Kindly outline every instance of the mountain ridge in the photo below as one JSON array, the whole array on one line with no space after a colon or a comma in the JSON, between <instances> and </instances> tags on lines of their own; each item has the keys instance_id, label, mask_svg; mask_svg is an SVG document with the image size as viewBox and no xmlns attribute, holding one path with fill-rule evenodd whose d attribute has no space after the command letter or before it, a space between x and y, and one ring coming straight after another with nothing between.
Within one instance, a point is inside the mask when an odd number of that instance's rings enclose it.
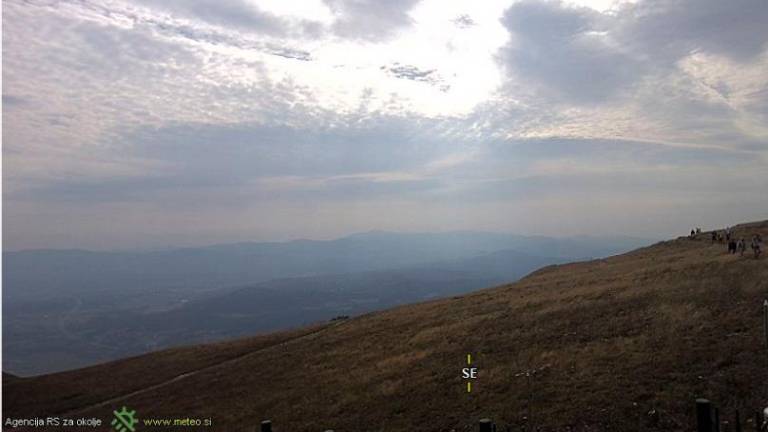
<instances>
[{"instance_id":1,"label":"mountain ridge","mask_svg":"<svg viewBox=\"0 0 768 432\"><path fill-rule=\"evenodd\" d=\"M630 235L614 234L601 235L581 234L558 236L549 236L537 234L520 234L509 232L503 232L476 230L424 231L398 231L373 229L366 231L355 232L338 237L327 239L295 238L294 239L265 241L253 240L205 244L188 246L171 246L158 248L108 249L96 249L80 247L40 248L28 248L3 251L3 254L15 254L47 252L72 252L102 254L125 254L162 253L193 250L262 245L266 246L317 243L329 243L346 240L354 240L368 237L385 236L400 236L405 237L428 236L463 235L476 235L497 237L512 237L534 239L619 239L645 242L659 240L648 237Z\"/></svg>"}]
</instances>

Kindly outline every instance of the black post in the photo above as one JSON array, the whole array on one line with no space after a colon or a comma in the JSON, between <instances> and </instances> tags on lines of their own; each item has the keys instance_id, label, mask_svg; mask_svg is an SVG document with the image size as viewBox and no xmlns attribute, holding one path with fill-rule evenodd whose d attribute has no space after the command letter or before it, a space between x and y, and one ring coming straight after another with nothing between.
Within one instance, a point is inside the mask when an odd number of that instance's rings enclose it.
<instances>
[{"instance_id":1,"label":"black post","mask_svg":"<svg viewBox=\"0 0 768 432\"><path fill-rule=\"evenodd\" d=\"M761 417L762 417L760 413L756 411L754 419L755 427L755 431L760 432L761 430L761 426L762 422Z\"/></svg>"},{"instance_id":2,"label":"black post","mask_svg":"<svg viewBox=\"0 0 768 432\"><path fill-rule=\"evenodd\" d=\"M479 421L479 432L492 432L493 425L491 420L490 419L484 418Z\"/></svg>"},{"instance_id":3,"label":"black post","mask_svg":"<svg viewBox=\"0 0 768 432\"><path fill-rule=\"evenodd\" d=\"M713 413L711 402L709 400L700 398L696 400L697 432L714 432L714 427L713 422L714 418Z\"/></svg>"},{"instance_id":4,"label":"black post","mask_svg":"<svg viewBox=\"0 0 768 432\"><path fill-rule=\"evenodd\" d=\"M270 420L266 420L261 422L261 426L260 431L263 432L272 432L272 423Z\"/></svg>"},{"instance_id":5,"label":"black post","mask_svg":"<svg viewBox=\"0 0 768 432\"><path fill-rule=\"evenodd\" d=\"M740 413L738 409L735 412L734 426L735 432L742 432L742 428L741 424Z\"/></svg>"},{"instance_id":6,"label":"black post","mask_svg":"<svg viewBox=\"0 0 768 432\"><path fill-rule=\"evenodd\" d=\"M714 432L721 432L720 415L719 408L715 407L714 410L715 421L715 425Z\"/></svg>"}]
</instances>

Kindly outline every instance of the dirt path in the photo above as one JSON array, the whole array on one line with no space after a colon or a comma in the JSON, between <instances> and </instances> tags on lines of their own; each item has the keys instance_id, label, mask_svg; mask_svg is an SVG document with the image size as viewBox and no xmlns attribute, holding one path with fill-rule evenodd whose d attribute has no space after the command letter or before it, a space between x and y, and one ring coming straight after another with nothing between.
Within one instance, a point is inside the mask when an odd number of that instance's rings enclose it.
<instances>
[{"instance_id":1,"label":"dirt path","mask_svg":"<svg viewBox=\"0 0 768 432\"><path fill-rule=\"evenodd\" d=\"M206 366L199 369L183 373L168 380L155 384L87 406L78 408L59 414L60 417L70 417L98 408L114 404L121 401L162 388L196 375L230 365L268 350L275 349L306 339L313 337L330 329L343 325L346 321L338 321L306 334L238 356L221 362Z\"/></svg>"}]
</instances>

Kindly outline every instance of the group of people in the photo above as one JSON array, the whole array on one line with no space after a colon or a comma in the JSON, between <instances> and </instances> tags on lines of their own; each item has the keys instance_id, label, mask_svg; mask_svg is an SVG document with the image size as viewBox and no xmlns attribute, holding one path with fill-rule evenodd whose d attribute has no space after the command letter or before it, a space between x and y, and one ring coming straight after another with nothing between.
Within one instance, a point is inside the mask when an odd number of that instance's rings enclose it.
<instances>
[{"instance_id":1,"label":"group of people","mask_svg":"<svg viewBox=\"0 0 768 432\"><path fill-rule=\"evenodd\" d=\"M738 253L743 257L747 249L747 243L743 236L737 240L730 226L721 231L715 230L711 232L711 243L714 244L715 242L726 243L730 254L734 254ZM762 252L762 239L761 235L756 233L752 237L750 244L755 259L759 258ZM690 235L690 239L695 239L702 233L701 229L697 227L691 230Z\"/></svg>"}]
</instances>

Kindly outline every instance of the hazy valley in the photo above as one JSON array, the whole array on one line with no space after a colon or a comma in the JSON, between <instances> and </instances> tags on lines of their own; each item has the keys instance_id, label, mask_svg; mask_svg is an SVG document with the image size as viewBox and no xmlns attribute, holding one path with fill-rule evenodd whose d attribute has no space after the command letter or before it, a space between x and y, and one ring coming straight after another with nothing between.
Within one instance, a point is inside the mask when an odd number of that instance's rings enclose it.
<instances>
[{"instance_id":1,"label":"hazy valley","mask_svg":"<svg viewBox=\"0 0 768 432\"><path fill-rule=\"evenodd\" d=\"M64 250L10 252L3 255L4 370L25 375L69 369L181 344L197 343L304 325L344 315L355 315L401 304L454 295L515 280L540 267L572 260L615 254L651 242L643 239L616 237L551 238L472 232L457 232L434 234L410 234L369 232L330 241L296 241L284 243L249 243L149 252L97 252Z\"/></svg>"}]
</instances>

